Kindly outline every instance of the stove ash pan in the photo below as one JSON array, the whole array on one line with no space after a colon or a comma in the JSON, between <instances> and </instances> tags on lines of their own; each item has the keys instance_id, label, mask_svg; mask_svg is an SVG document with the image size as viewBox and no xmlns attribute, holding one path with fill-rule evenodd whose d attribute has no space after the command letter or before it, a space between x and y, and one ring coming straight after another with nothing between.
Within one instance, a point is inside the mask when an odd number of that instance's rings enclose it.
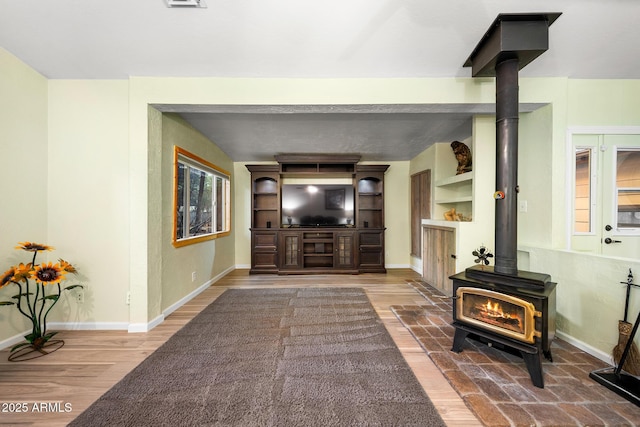
<instances>
[{"instance_id":1,"label":"stove ash pan","mask_svg":"<svg viewBox=\"0 0 640 427\"><path fill-rule=\"evenodd\" d=\"M552 362L550 347L555 335L556 304L555 297L556 283L550 281L550 276L543 274L519 271L518 275L508 276L493 272L491 268L474 266L452 277L454 294L453 315L455 331L453 352L461 352L467 335L499 348L518 351L523 357L535 386L543 387L541 359L542 354Z\"/></svg>"}]
</instances>

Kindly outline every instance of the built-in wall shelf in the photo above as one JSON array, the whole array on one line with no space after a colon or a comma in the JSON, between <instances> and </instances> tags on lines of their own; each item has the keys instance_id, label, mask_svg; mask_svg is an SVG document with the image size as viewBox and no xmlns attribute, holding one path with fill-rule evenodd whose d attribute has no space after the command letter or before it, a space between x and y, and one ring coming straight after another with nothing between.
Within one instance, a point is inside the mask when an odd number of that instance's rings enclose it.
<instances>
[{"instance_id":1,"label":"built-in wall shelf","mask_svg":"<svg viewBox=\"0 0 640 427\"><path fill-rule=\"evenodd\" d=\"M439 219L443 218L445 212L449 212L453 209L464 218L465 221L471 221L473 212L473 172L468 172L463 174L449 176L435 182L434 187L434 218Z\"/></svg>"},{"instance_id":2,"label":"built-in wall shelf","mask_svg":"<svg viewBox=\"0 0 640 427\"><path fill-rule=\"evenodd\" d=\"M473 171L456 175L458 163L449 143L436 143L431 150L430 155L432 183L431 191L432 201L430 218L422 218L421 242L422 258L419 263L425 281L450 296L452 291L451 274L463 271L476 263L477 258L472 252L482 245L494 252L494 209L495 200L491 196L495 189L495 117L478 116L473 118L473 136L463 141L471 150L473 157ZM456 214L462 214L463 220L450 214L452 208L456 209Z\"/></svg>"},{"instance_id":3,"label":"built-in wall shelf","mask_svg":"<svg viewBox=\"0 0 640 427\"><path fill-rule=\"evenodd\" d=\"M457 184L462 183L473 180L473 172L469 172L461 174L455 175L438 180L435 184L436 187L443 187Z\"/></svg>"},{"instance_id":4,"label":"built-in wall shelf","mask_svg":"<svg viewBox=\"0 0 640 427\"><path fill-rule=\"evenodd\" d=\"M462 197L457 197L441 199L436 199L435 202L437 204L454 204L466 202L472 202L474 197L470 196L464 196Z\"/></svg>"}]
</instances>

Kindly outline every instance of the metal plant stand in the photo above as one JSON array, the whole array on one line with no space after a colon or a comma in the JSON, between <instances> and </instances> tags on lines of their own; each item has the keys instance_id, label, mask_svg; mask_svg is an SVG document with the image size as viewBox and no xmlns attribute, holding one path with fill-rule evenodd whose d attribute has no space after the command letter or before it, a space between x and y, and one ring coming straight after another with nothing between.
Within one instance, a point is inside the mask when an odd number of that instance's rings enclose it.
<instances>
[{"instance_id":1,"label":"metal plant stand","mask_svg":"<svg viewBox=\"0 0 640 427\"><path fill-rule=\"evenodd\" d=\"M8 360L12 362L24 361L33 359L47 355L56 351L61 348L64 344L64 340L56 340L48 340L41 348L35 348L32 346L26 346L10 354Z\"/></svg>"}]
</instances>

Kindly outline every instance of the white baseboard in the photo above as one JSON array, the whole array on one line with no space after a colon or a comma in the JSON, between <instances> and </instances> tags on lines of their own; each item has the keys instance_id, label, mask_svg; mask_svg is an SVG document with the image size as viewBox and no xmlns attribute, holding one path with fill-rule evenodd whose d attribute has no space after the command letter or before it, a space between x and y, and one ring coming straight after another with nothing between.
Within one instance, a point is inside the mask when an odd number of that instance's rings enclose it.
<instances>
[{"instance_id":1,"label":"white baseboard","mask_svg":"<svg viewBox=\"0 0 640 427\"><path fill-rule=\"evenodd\" d=\"M212 278L173 304L168 307L157 317L148 323L137 323L128 325L128 332L135 333L148 332L163 322L165 318L201 293L213 284L236 268L232 266Z\"/></svg>"},{"instance_id":2,"label":"white baseboard","mask_svg":"<svg viewBox=\"0 0 640 427\"><path fill-rule=\"evenodd\" d=\"M408 264L385 264L385 268L388 269L406 269L410 268L410 265Z\"/></svg>"},{"instance_id":3,"label":"white baseboard","mask_svg":"<svg viewBox=\"0 0 640 427\"><path fill-rule=\"evenodd\" d=\"M235 269L242 270L247 270L251 268L251 265L249 264L237 264L236 266L235 264Z\"/></svg>"},{"instance_id":4,"label":"white baseboard","mask_svg":"<svg viewBox=\"0 0 640 427\"><path fill-rule=\"evenodd\" d=\"M0 341L0 349L3 349L8 348L25 340L24 336L30 333L32 329L28 329L12 337L6 339L2 341Z\"/></svg>"},{"instance_id":5,"label":"white baseboard","mask_svg":"<svg viewBox=\"0 0 640 427\"><path fill-rule=\"evenodd\" d=\"M230 268L217 275L209 280L187 295L165 309L163 312L164 317L166 317L191 300L208 288L223 277L228 274L236 268L231 267Z\"/></svg>"},{"instance_id":6,"label":"white baseboard","mask_svg":"<svg viewBox=\"0 0 640 427\"><path fill-rule=\"evenodd\" d=\"M593 356L609 364L614 365L615 363L611 354L606 353L587 344L565 333L560 331L556 331L557 337L568 343Z\"/></svg>"},{"instance_id":7,"label":"white baseboard","mask_svg":"<svg viewBox=\"0 0 640 427\"><path fill-rule=\"evenodd\" d=\"M165 318L165 316L161 314L155 318L151 322L145 323L130 323L127 329L129 333L143 333L148 332L163 322Z\"/></svg>"},{"instance_id":8,"label":"white baseboard","mask_svg":"<svg viewBox=\"0 0 640 427\"><path fill-rule=\"evenodd\" d=\"M127 330L130 325L126 322L48 322L47 329L66 330Z\"/></svg>"},{"instance_id":9,"label":"white baseboard","mask_svg":"<svg viewBox=\"0 0 640 427\"><path fill-rule=\"evenodd\" d=\"M196 289L163 311L163 313L147 323L107 322L48 322L48 330L125 330L131 333L141 333L148 332L163 322L165 318L186 303L208 288L214 283L238 267L233 266L212 278ZM0 342L0 350L9 347L24 341L24 336L28 334L30 330L25 331Z\"/></svg>"}]
</instances>

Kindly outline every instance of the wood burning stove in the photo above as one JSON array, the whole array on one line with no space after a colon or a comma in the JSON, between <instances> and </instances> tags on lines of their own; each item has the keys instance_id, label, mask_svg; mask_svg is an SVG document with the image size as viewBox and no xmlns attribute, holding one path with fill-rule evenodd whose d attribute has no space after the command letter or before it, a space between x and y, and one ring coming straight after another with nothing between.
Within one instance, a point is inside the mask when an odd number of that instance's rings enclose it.
<instances>
[{"instance_id":1,"label":"wood burning stove","mask_svg":"<svg viewBox=\"0 0 640 427\"><path fill-rule=\"evenodd\" d=\"M527 13L523 14L500 14L463 65L471 67L473 77L496 76L496 184L495 223L495 267L474 266L452 277L454 290L453 325L456 329L452 351L460 352L466 337L472 335L491 344L519 351L523 357L534 385L544 387L541 360L543 354L551 361L550 345L555 333L555 283L551 282L550 275L520 271L517 267L517 254L518 136L519 105L518 94L518 71L548 49L548 27L559 17L560 13Z\"/></svg>"},{"instance_id":2,"label":"wood burning stove","mask_svg":"<svg viewBox=\"0 0 640 427\"><path fill-rule=\"evenodd\" d=\"M515 275L508 275L497 273L490 267L473 266L460 273L452 276L454 296L453 315L455 331L453 347L454 352L462 351L465 339L469 336L478 339L498 348L518 351L522 356L529 372L533 384L538 387L544 387L541 359L542 355L552 362L551 343L555 335L555 318L556 314L555 293L556 283L550 281L550 275L520 271Z\"/></svg>"}]
</instances>

